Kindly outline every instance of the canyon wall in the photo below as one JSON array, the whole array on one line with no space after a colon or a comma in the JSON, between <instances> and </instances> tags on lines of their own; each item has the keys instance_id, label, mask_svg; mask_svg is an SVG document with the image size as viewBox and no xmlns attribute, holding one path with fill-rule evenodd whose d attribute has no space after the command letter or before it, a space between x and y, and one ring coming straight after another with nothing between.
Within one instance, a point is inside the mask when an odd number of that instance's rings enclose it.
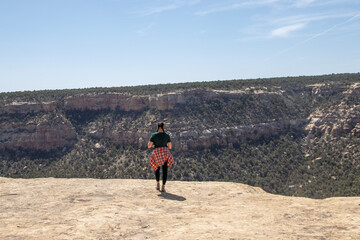
<instances>
[{"instance_id":1,"label":"canyon wall","mask_svg":"<svg viewBox=\"0 0 360 240\"><path fill-rule=\"evenodd\" d=\"M245 94L250 94L250 91L232 91L210 90L194 89L192 90L180 91L166 94L148 95L133 95L126 93L113 93L83 94L67 97L63 100L59 101L45 102L14 102L10 104L0 104L0 115L9 114L22 114L44 112L59 110L63 110L67 111L72 110L99 110L106 109L126 111L140 111L149 108L155 108L159 110L172 110L176 104L184 104L190 101L198 101L201 99L219 97L228 97L233 98ZM281 94L281 92L272 92L256 91L252 93L266 97L268 95Z\"/></svg>"},{"instance_id":2,"label":"canyon wall","mask_svg":"<svg viewBox=\"0 0 360 240\"><path fill-rule=\"evenodd\" d=\"M175 150L183 150L203 148L208 148L214 145L219 146L232 148L236 144L240 144L250 140L256 141L262 138L267 138L283 134L292 129L297 131L301 130L308 121L307 119L294 119L292 120L283 120L271 122L247 125L242 125L231 127L226 127L201 130L191 129L193 130L182 131L171 133L172 142L173 141L177 143L173 145ZM94 138L98 139L107 138L114 144L123 145L130 144L141 148L145 148L149 137L149 132L133 131L119 131L109 126L90 131L89 134Z\"/></svg>"},{"instance_id":3,"label":"canyon wall","mask_svg":"<svg viewBox=\"0 0 360 240\"><path fill-rule=\"evenodd\" d=\"M228 98L235 99L241 96L249 96L253 94L265 99L275 96L283 96L284 91L272 92L248 89L234 91L193 89L164 94L152 95L133 95L125 93L110 93L84 94L67 97L60 101L44 102L18 102L0 105L0 149L13 149L52 150L72 146L77 140L78 134L73 124L65 116L67 111L107 110L113 111L117 110L131 112L140 112L149 109L156 109L160 111L172 111L176 106L180 106L192 101L202 101L206 99L217 98L221 99ZM191 148L207 148L213 145L218 145L231 147L235 144L244 142L248 140L257 140L261 138L266 138L286 133L290 128L297 130L305 130L314 135L325 134L333 136L340 136L346 134L351 134L356 136L360 135L360 104L348 104L344 101L339 104L328 109L318 109L310 114L308 118L280 119L253 124L203 129L192 129L180 130L172 133L172 138L179 143L176 148L181 151ZM100 128L89 128L85 129L90 136L98 140L105 138L118 145L130 144L141 147L146 145L149 133L141 130L125 129L120 129L111 124ZM314 98L341 92L347 96L359 95L360 84L356 83L349 87L341 87L337 86L333 88L320 84L308 86L308 90ZM37 121L21 121L22 116L24 119L28 115L35 116L50 113L57 116L49 119L45 118ZM16 121L12 119L15 115Z\"/></svg>"},{"instance_id":4,"label":"canyon wall","mask_svg":"<svg viewBox=\"0 0 360 240\"><path fill-rule=\"evenodd\" d=\"M71 147L76 141L77 136L74 128L69 122L57 121L60 119L56 119L51 121L47 121L45 120L37 123L31 122L26 123L18 122L2 122L0 125L0 149L15 149L22 148L20 149L39 150L50 150L67 147Z\"/></svg>"},{"instance_id":5,"label":"canyon wall","mask_svg":"<svg viewBox=\"0 0 360 240\"><path fill-rule=\"evenodd\" d=\"M336 137L343 136L347 134L350 134L354 136L360 136L360 106L358 101L349 101L349 99L356 99L356 97L360 96L360 83L355 83L349 87L340 89L344 95L344 99L339 104L335 104L326 109L320 108L310 114L309 119L309 123L305 129L311 134L321 136L329 136ZM324 94L320 87L315 87L314 90L315 95Z\"/></svg>"},{"instance_id":6,"label":"canyon wall","mask_svg":"<svg viewBox=\"0 0 360 240\"><path fill-rule=\"evenodd\" d=\"M0 124L0 149L15 149L52 150L65 147L70 147L76 142L77 134L70 121L64 120L64 112L69 111L101 110L140 111L151 108L162 111L167 110L171 110L178 104L184 104L190 101L199 101L204 98L225 97L235 97L246 93L243 91L230 91L196 90L196 89L181 92L162 94L152 96L148 95L132 95L124 93L112 93L86 94L67 97L63 101L41 102L15 102L11 104L0 105L0 117L2 117ZM131 131L114 129L112 126L105 128L88 131L91 136L99 139L104 138L108 138L114 143L119 145L134 144L139 147L144 146L149 133L145 132ZM185 142L185 136L196 136L200 137L200 141L205 147L213 143L209 131L215 136L221 135L223 136L221 141L229 143L234 142L225 139L231 139L224 133L224 129L212 129L205 132L181 133L174 133L174 138ZM29 115L41 115L49 113L56 114L57 118L43 119L35 121L13 121L12 117L16 116L23 117ZM232 129L236 131L248 132L247 136L251 138L251 134L255 136L259 135L263 130L260 126L258 135L251 131L240 130L250 127L241 127ZM260 95L274 94L261 92ZM264 133L264 135L273 135L270 133ZM219 143L220 139L214 142ZM188 144L184 144L185 149ZM194 146L199 144L189 144ZM279 132L277 127L275 131Z\"/></svg>"}]
</instances>

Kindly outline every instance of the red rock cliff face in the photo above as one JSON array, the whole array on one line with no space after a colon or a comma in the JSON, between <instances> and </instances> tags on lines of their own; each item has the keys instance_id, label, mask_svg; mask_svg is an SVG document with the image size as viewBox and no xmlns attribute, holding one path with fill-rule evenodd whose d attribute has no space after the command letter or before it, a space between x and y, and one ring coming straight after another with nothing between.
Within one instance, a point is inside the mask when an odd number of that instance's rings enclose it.
<instances>
[{"instance_id":1,"label":"red rock cliff face","mask_svg":"<svg viewBox=\"0 0 360 240\"><path fill-rule=\"evenodd\" d=\"M246 91L227 91L205 90L189 90L187 91L155 95L133 95L120 93L116 93L96 94L98 95L91 94L69 97L64 102L64 110L83 110L87 109L92 110L109 109L113 110L117 109L125 111L140 111L149 108L155 108L159 110L172 110L176 104L183 104L190 101L196 101L202 98L210 98L222 96L235 97L241 94L246 94ZM256 94L264 96L281 93L277 93L261 92Z\"/></svg>"},{"instance_id":2,"label":"red rock cliff face","mask_svg":"<svg viewBox=\"0 0 360 240\"><path fill-rule=\"evenodd\" d=\"M75 96L67 98L64 103L64 110L83 110L87 109L92 110L110 109L113 110L117 109L127 111L133 110L137 111L142 110L149 105L149 99L145 97L137 96L132 96L129 94L125 94L112 93L108 94L88 95Z\"/></svg>"},{"instance_id":3,"label":"red rock cliff face","mask_svg":"<svg viewBox=\"0 0 360 240\"><path fill-rule=\"evenodd\" d=\"M57 108L58 108L60 103L55 101L51 102L45 102L41 103L29 102L15 102L11 104L1 105L0 106L0 115L3 114L13 114L18 113L20 114L35 113L43 111L48 112L53 111Z\"/></svg>"},{"instance_id":4,"label":"red rock cliff face","mask_svg":"<svg viewBox=\"0 0 360 240\"><path fill-rule=\"evenodd\" d=\"M64 110L83 110L87 109L92 110L109 109L113 110L118 109L124 111L140 111L146 108L155 108L159 110L170 110L177 104L185 103L191 97L197 96L197 91L188 91L186 92L172 93L155 96L140 96L134 96L129 94L115 93L111 93L92 95L83 95L71 97L67 98L64 103Z\"/></svg>"},{"instance_id":5,"label":"red rock cliff face","mask_svg":"<svg viewBox=\"0 0 360 240\"><path fill-rule=\"evenodd\" d=\"M42 102L16 102L4 105L0 105L0 115L5 114L22 114L44 112L52 112L56 110L83 110L87 109L92 110L110 109L113 110L118 109L124 111L140 111L149 108L155 108L159 110L172 110L176 104L183 104L190 101L195 101L201 98L210 98L222 96L235 97L242 94L249 94L249 91L229 91L203 90L195 89L193 90L181 91L172 93L153 95L133 95L125 93L111 93L89 94L78 95L69 97L62 101ZM261 92L255 93L264 97L275 94L282 94L278 93L267 92L259 91Z\"/></svg>"},{"instance_id":6,"label":"red rock cliff face","mask_svg":"<svg viewBox=\"0 0 360 240\"><path fill-rule=\"evenodd\" d=\"M17 149L19 148L33 150L51 150L59 148L68 147L72 146L76 140L76 133L73 127L70 123L66 122L58 121L44 121L37 123L20 123L4 122L0 124L0 149Z\"/></svg>"}]
</instances>

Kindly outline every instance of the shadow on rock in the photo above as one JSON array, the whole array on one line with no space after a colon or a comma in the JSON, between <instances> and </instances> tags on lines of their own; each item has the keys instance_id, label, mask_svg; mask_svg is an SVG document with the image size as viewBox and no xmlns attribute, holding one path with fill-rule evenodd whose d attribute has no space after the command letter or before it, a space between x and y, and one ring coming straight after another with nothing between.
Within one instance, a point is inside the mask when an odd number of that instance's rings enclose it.
<instances>
[{"instance_id":1,"label":"shadow on rock","mask_svg":"<svg viewBox=\"0 0 360 240\"><path fill-rule=\"evenodd\" d=\"M186 199L185 197L170 193L166 192L161 192L158 196L166 199L180 201L185 201Z\"/></svg>"}]
</instances>

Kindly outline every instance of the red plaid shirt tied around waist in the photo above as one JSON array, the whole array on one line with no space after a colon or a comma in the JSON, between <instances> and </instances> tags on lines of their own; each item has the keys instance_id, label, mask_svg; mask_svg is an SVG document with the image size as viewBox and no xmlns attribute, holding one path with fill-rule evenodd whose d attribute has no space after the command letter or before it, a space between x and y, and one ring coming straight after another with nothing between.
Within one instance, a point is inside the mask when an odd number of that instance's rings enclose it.
<instances>
[{"instance_id":1,"label":"red plaid shirt tied around waist","mask_svg":"<svg viewBox=\"0 0 360 240\"><path fill-rule=\"evenodd\" d=\"M162 147L158 148L155 148L150 158L150 165L155 171L159 168L157 167L163 166L167 161L167 165L169 168L173 164L174 160L172 155L169 150L168 147Z\"/></svg>"}]
</instances>

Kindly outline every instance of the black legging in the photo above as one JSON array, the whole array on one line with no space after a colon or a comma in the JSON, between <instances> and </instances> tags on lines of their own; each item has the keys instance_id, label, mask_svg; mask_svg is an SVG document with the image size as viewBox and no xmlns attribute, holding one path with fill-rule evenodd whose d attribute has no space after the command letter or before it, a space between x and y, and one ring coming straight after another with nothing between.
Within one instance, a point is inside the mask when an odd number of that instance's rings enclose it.
<instances>
[{"instance_id":1,"label":"black legging","mask_svg":"<svg viewBox=\"0 0 360 240\"><path fill-rule=\"evenodd\" d=\"M163 176L162 181L163 179L163 185L165 185L167 178L167 172L168 166L167 168L167 163L166 161L162 167ZM156 181L158 181L160 180L160 167L155 171Z\"/></svg>"}]
</instances>

